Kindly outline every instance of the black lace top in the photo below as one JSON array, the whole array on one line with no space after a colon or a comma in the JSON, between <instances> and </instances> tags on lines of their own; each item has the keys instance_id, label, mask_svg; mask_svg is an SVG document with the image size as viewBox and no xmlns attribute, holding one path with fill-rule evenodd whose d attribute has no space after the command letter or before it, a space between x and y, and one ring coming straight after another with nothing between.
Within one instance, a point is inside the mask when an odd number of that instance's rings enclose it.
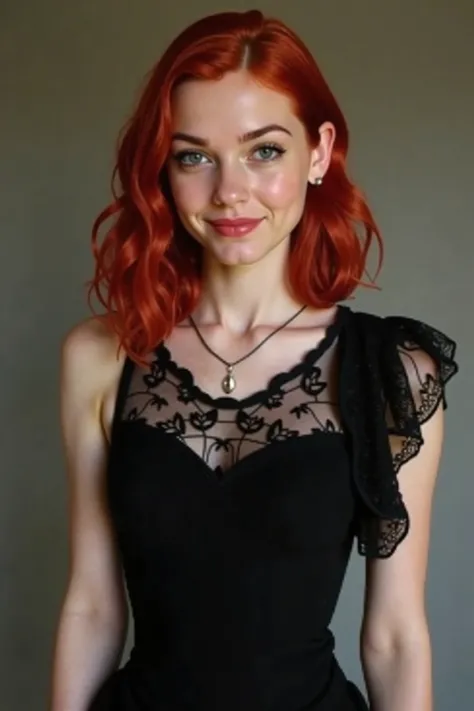
<instances>
[{"instance_id":1,"label":"black lace top","mask_svg":"<svg viewBox=\"0 0 474 711\"><path fill-rule=\"evenodd\" d=\"M106 711L211 711L346 711L367 707L355 688L347 682L333 655L334 642L329 628L355 537L362 556L390 557L409 531L409 518L397 485L397 470L418 452L423 442L421 426L445 400L444 385L456 371L453 340L422 322L402 317L381 318L342 307L323 340L291 369L272 378L265 389L241 400L230 397L212 398L195 384L192 373L178 365L163 343L150 356L147 369L126 361L119 389L109 464L108 495L135 621L135 646L128 664L106 682L90 711Z\"/></svg>"}]
</instances>

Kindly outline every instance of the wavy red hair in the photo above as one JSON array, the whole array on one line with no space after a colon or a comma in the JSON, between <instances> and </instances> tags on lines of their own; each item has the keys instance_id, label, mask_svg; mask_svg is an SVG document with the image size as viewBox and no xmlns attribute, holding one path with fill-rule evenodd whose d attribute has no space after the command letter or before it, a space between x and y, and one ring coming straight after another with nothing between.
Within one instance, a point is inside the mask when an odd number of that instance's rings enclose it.
<instances>
[{"instance_id":1,"label":"wavy red hair","mask_svg":"<svg viewBox=\"0 0 474 711\"><path fill-rule=\"evenodd\" d=\"M257 10L243 12L227 12L209 16L189 26L171 44L151 72L135 110L120 136L112 183L113 201L95 220L92 233L95 274L89 285L89 305L94 292L106 310L106 316L128 355L138 362L172 331L173 327L193 311L200 296L200 246L183 229L175 212L165 167L171 140L171 97L174 87L188 79L217 80L226 73L244 68L263 85L291 97L295 113L304 124L311 146L318 145L320 125L327 120L335 125L336 136L331 163L321 187L309 187L302 218L292 234L288 268L289 282L296 300L314 307L326 307L348 298L359 284L365 271L368 251L375 235L379 248L379 270L382 258L382 239L362 193L347 177L348 130L343 114L311 54L295 33L279 20L265 17ZM113 222L100 246L97 238L101 225L112 216ZM119 178L120 191L114 187Z\"/></svg>"}]
</instances>

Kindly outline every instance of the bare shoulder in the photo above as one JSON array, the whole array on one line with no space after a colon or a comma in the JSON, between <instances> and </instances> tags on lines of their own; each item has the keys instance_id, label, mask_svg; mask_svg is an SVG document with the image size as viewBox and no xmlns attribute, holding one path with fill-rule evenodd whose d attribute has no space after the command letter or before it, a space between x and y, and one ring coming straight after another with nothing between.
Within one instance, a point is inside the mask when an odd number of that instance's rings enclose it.
<instances>
[{"instance_id":1,"label":"bare shoulder","mask_svg":"<svg viewBox=\"0 0 474 711\"><path fill-rule=\"evenodd\" d=\"M89 366L93 364L100 368L108 365L112 359L117 359L118 343L117 335L111 331L104 317L94 316L83 320L70 328L64 337L62 343L62 358L73 367Z\"/></svg>"},{"instance_id":2,"label":"bare shoulder","mask_svg":"<svg viewBox=\"0 0 474 711\"><path fill-rule=\"evenodd\" d=\"M96 416L101 422L108 437L114 402L126 353L119 347L118 337L109 327L104 317L94 316L81 321L70 328L63 338L61 346L61 388L63 400L67 401L71 410L81 410L85 407L93 409Z\"/></svg>"},{"instance_id":3,"label":"bare shoulder","mask_svg":"<svg viewBox=\"0 0 474 711\"><path fill-rule=\"evenodd\" d=\"M118 339L107 327L105 320L95 317L81 322L71 328L62 340L60 393L61 407L61 425L69 486L70 546L70 570L65 609L73 613L99 614L122 629L125 622L125 599L120 560L116 546L105 486L109 446L109 436L113 405L124 357L118 350Z\"/></svg>"}]
</instances>

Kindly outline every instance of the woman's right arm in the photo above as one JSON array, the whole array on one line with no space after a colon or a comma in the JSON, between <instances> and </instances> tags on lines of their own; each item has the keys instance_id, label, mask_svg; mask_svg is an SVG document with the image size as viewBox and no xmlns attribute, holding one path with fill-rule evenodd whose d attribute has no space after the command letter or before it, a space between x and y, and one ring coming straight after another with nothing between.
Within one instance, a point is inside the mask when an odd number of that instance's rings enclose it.
<instances>
[{"instance_id":1,"label":"woman's right arm","mask_svg":"<svg viewBox=\"0 0 474 711\"><path fill-rule=\"evenodd\" d=\"M63 341L61 357L61 425L68 481L69 559L68 580L57 627L51 682L50 711L85 711L105 679L119 666L128 627L128 610L122 572L106 501L106 468L108 453L108 442L104 430L103 416L106 393L116 388L122 365L116 357L117 347L116 342L97 319L91 319L73 328Z\"/></svg>"}]
</instances>

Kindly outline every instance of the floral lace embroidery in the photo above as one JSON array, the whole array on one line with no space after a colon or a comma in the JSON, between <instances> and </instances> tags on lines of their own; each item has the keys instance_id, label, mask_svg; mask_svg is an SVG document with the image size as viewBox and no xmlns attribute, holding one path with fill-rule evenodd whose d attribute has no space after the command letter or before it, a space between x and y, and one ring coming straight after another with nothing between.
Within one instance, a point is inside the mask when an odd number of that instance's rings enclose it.
<instances>
[{"instance_id":1,"label":"floral lace embroidery","mask_svg":"<svg viewBox=\"0 0 474 711\"><path fill-rule=\"evenodd\" d=\"M456 344L449 337L422 322L403 317L380 318L369 314L355 313L344 307L343 318L322 350L315 349L296 367L273 378L266 389L240 401L229 398L214 399L197 387L190 371L178 367L164 345L157 350L146 368L135 366L129 367L121 398L119 419L159 429L164 434L185 443L220 477L237 462L268 445L315 433L344 434L350 446L354 482L358 505L357 530L358 552L364 556L383 558L390 556L408 533L409 517L398 486L397 471L418 453L423 443L421 425L431 417L441 402L446 408L445 385L458 370L455 358Z\"/></svg>"},{"instance_id":2,"label":"floral lace embroidery","mask_svg":"<svg viewBox=\"0 0 474 711\"><path fill-rule=\"evenodd\" d=\"M358 339L354 339L354 356L359 374L352 404L355 414L352 421L357 441L361 443L355 472L356 482L363 497L357 538L359 553L369 557L385 558L390 556L409 532L409 516L399 489L397 475L402 466L417 455L423 444L421 425L429 420L441 404L446 408L445 385L458 370L455 357L456 344L449 337L422 322L403 317L389 317L382 320L358 313ZM372 393L370 406L366 408L358 406L367 387ZM385 432L388 437L388 462L383 444L384 430L381 420L385 421ZM381 391L383 415L379 408L377 395Z\"/></svg>"},{"instance_id":3,"label":"floral lace embroidery","mask_svg":"<svg viewBox=\"0 0 474 711\"><path fill-rule=\"evenodd\" d=\"M408 379L399 377L397 381L398 389L398 404L404 412L415 416L418 425L424 424L433 415L443 398L443 385L433 363L427 359L416 343L407 341L398 347L400 357L405 366ZM417 455L421 447L422 443L418 433L408 434L404 436L397 435L388 417L388 427L393 457L394 473L398 473L402 465Z\"/></svg>"},{"instance_id":4,"label":"floral lace embroidery","mask_svg":"<svg viewBox=\"0 0 474 711\"><path fill-rule=\"evenodd\" d=\"M303 364L296 376L288 373L273 378L270 385L257 399L250 397L240 402L225 398L212 400L197 387L190 372L177 366L171 359L169 351L163 346L154 354L148 370L135 367L122 416L124 420L139 422L157 428L166 434L177 438L196 452L217 475L221 475L238 461L260 448L292 438L319 432L334 434L342 432L337 402L335 379L330 377L333 352L325 352L317 362Z\"/></svg>"}]
</instances>

